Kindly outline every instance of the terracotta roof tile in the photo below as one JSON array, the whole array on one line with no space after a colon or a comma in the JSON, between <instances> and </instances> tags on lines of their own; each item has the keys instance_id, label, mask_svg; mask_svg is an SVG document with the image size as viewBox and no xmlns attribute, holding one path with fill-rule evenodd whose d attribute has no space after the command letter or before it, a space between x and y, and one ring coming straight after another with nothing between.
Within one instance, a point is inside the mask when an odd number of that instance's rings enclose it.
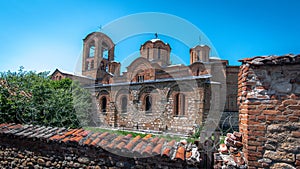
<instances>
[{"instance_id":1,"label":"terracotta roof tile","mask_svg":"<svg viewBox=\"0 0 300 169\"><path fill-rule=\"evenodd\" d=\"M125 142L120 142L116 147L116 149L120 150L123 149L126 144Z\"/></svg>"},{"instance_id":2,"label":"terracotta roof tile","mask_svg":"<svg viewBox=\"0 0 300 169\"><path fill-rule=\"evenodd\" d=\"M107 132L101 133L97 132L93 133L93 132L82 129L70 129L68 130L64 128L50 127L33 125L7 124L3 123L5 124L0 124L0 133L1 135L5 134L14 135L21 138L24 137L34 139L45 139L46 142L52 141L53 142L61 142L67 144L76 144L101 148L117 153L125 153L134 157L146 157L152 155L160 155L167 158L185 160L189 159L193 159L193 153L190 149L186 150L185 146L187 147L191 144L186 145L178 143L174 140L170 141L166 141L164 138L152 137L151 133L142 138L141 136L137 136L133 138L131 134L125 135L127 136L112 134Z\"/></svg>"},{"instance_id":3,"label":"terracotta roof tile","mask_svg":"<svg viewBox=\"0 0 300 169\"><path fill-rule=\"evenodd\" d=\"M85 138L82 136L77 136L72 138L71 137L70 142L75 142L79 143L81 139Z\"/></svg>"},{"instance_id":4,"label":"terracotta roof tile","mask_svg":"<svg viewBox=\"0 0 300 169\"><path fill-rule=\"evenodd\" d=\"M175 158L176 159L186 160L185 159L185 148L181 146L179 146L176 153Z\"/></svg>"},{"instance_id":5,"label":"terracotta roof tile","mask_svg":"<svg viewBox=\"0 0 300 169\"><path fill-rule=\"evenodd\" d=\"M158 144L153 148L152 153L155 155L161 154L163 144L161 143Z\"/></svg>"},{"instance_id":6,"label":"terracotta roof tile","mask_svg":"<svg viewBox=\"0 0 300 169\"><path fill-rule=\"evenodd\" d=\"M156 144L160 139L159 137L156 137L152 139L151 142L152 144Z\"/></svg>"},{"instance_id":7,"label":"terracotta roof tile","mask_svg":"<svg viewBox=\"0 0 300 169\"><path fill-rule=\"evenodd\" d=\"M144 149L142 152L142 155L144 155L148 156L152 154L153 146L150 144L148 144Z\"/></svg>"},{"instance_id":8,"label":"terracotta roof tile","mask_svg":"<svg viewBox=\"0 0 300 169\"><path fill-rule=\"evenodd\" d=\"M73 132L72 135L77 135L85 130L81 129L78 129L80 130L75 130L74 134Z\"/></svg>"},{"instance_id":9,"label":"terracotta roof tile","mask_svg":"<svg viewBox=\"0 0 300 169\"><path fill-rule=\"evenodd\" d=\"M105 132L98 136L99 139L102 139L108 135L110 134L107 132Z\"/></svg>"},{"instance_id":10,"label":"terracotta roof tile","mask_svg":"<svg viewBox=\"0 0 300 169\"><path fill-rule=\"evenodd\" d=\"M171 148L168 148L168 147L164 149L162 153L162 156L166 157L170 157Z\"/></svg>"},{"instance_id":11,"label":"terracotta roof tile","mask_svg":"<svg viewBox=\"0 0 300 169\"><path fill-rule=\"evenodd\" d=\"M17 125L14 124L7 127L10 129L19 129L23 127L21 124L15 124Z\"/></svg>"},{"instance_id":12,"label":"terracotta roof tile","mask_svg":"<svg viewBox=\"0 0 300 169\"><path fill-rule=\"evenodd\" d=\"M141 137L139 135L137 136L128 143L125 147L125 149L129 151L133 149L133 147L137 144Z\"/></svg>"},{"instance_id":13,"label":"terracotta roof tile","mask_svg":"<svg viewBox=\"0 0 300 169\"><path fill-rule=\"evenodd\" d=\"M192 155L192 151L187 151L186 153L186 157L187 159L191 157Z\"/></svg>"},{"instance_id":14,"label":"terracotta roof tile","mask_svg":"<svg viewBox=\"0 0 300 169\"><path fill-rule=\"evenodd\" d=\"M160 138L157 143L157 144L164 143L165 143L166 140L164 138Z\"/></svg>"},{"instance_id":15,"label":"terracotta roof tile","mask_svg":"<svg viewBox=\"0 0 300 169\"><path fill-rule=\"evenodd\" d=\"M101 139L103 140L99 142L97 146L99 146L105 149L107 149L107 147L111 142L115 137L116 139L116 135L112 134L108 134L105 138L106 139Z\"/></svg>"},{"instance_id":16,"label":"terracotta roof tile","mask_svg":"<svg viewBox=\"0 0 300 169\"><path fill-rule=\"evenodd\" d=\"M144 141L142 141L136 145L132 151L133 153L137 154L141 154L143 146L146 144Z\"/></svg>"},{"instance_id":17,"label":"terracotta roof tile","mask_svg":"<svg viewBox=\"0 0 300 169\"><path fill-rule=\"evenodd\" d=\"M79 134L84 137L88 136L91 132L92 131L84 131L81 133Z\"/></svg>"},{"instance_id":18,"label":"terracotta roof tile","mask_svg":"<svg viewBox=\"0 0 300 169\"><path fill-rule=\"evenodd\" d=\"M7 125L7 123L2 123L4 124L0 124L0 128L8 126Z\"/></svg>"},{"instance_id":19,"label":"terracotta roof tile","mask_svg":"<svg viewBox=\"0 0 300 169\"><path fill-rule=\"evenodd\" d=\"M169 146L173 147L175 144L176 142L177 141L173 140L171 141L166 145Z\"/></svg>"},{"instance_id":20,"label":"terracotta roof tile","mask_svg":"<svg viewBox=\"0 0 300 169\"><path fill-rule=\"evenodd\" d=\"M93 137L94 138L100 133L91 133L90 135L89 133L89 137L88 135L85 141L84 141L83 145L88 145L93 141Z\"/></svg>"},{"instance_id":21,"label":"terracotta roof tile","mask_svg":"<svg viewBox=\"0 0 300 169\"><path fill-rule=\"evenodd\" d=\"M88 145L96 146L101 139L98 137L97 137Z\"/></svg>"},{"instance_id":22,"label":"terracotta roof tile","mask_svg":"<svg viewBox=\"0 0 300 169\"><path fill-rule=\"evenodd\" d=\"M120 141L125 137L123 136L119 135L121 136L118 136L114 139L111 141L111 143L105 148L112 149L119 143L120 143Z\"/></svg>"}]
</instances>

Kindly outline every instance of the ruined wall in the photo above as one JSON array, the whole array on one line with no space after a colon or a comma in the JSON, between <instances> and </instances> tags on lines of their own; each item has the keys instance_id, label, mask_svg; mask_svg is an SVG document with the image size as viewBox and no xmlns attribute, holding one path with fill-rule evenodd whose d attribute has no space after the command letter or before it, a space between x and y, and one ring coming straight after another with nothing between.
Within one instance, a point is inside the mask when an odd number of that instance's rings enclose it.
<instances>
[{"instance_id":1,"label":"ruined wall","mask_svg":"<svg viewBox=\"0 0 300 169\"><path fill-rule=\"evenodd\" d=\"M8 124L0 124L0 168L53 168L75 168L106 169L110 168L119 169L129 169L160 168L169 169L167 168L187 169L198 168L201 164L200 157L197 146L185 142L167 141L162 138L147 136L143 137L137 136L133 138L131 135L123 136L107 133L96 133L79 129L69 129L40 126Z\"/></svg>"},{"instance_id":2,"label":"ruined wall","mask_svg":"<svg viewBox=\"0 0 300 169\"><path fill-rule=\"evenodd\" d=\"M300 168L300 120L299 122L300 112L300 59L299 55L287 55L283 56L258 57L250 59L246 59L242 60L243 63L240 68L238 88L239 115L240 121L239 128L243 135L244 152L249 168L249 169L260 168L269 168L273 169L282 168Z\"/></svg>"}]
</instances>

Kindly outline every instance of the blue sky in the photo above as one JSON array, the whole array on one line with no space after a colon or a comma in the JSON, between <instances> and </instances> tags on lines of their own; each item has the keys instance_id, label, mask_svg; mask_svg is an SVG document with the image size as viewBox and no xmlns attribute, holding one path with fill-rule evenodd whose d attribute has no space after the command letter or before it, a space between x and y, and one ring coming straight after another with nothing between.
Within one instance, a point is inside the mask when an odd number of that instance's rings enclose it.
<instances>
[{"instance_id":1,"label":"blue sky","mask_svg":"<svg viewBox=\"0 0 300 169\"><path fill-rule=\"evenodd\" d=\"M14 71L18 70L19 66L24 66L26 70L47 71L53 71L57 68L71 72L74 72L82 51L82 40L87 34L98 30L99 24L104 27L122 17L138 13L151 12L164 13L179 17L194 25L202 31L209 39L222 59L228 59L232 65L239 65L238 59L262 55L269 55L273 54L280 55L289 53L300 54L300 15L298 11L300 7L300 1L296 0L288 0L284 1L274 0L239 0L173 1L169 0L161 1L155 0L151 1L131 0L123 1L103 0L0 0L0 72L10 70ZM140 37L135 36L121 42L119 46L126 46L127 51L118 50L116 58L120 61L132 53L137 52L142 42L154 37L153 35L148 33ZM179 58L188 63L188 53L183 52L187 47L182 46L172 50ZM161 39L171 44L178 45L176 41L172 41L171 37L160 36ZM127 27L123 27L117 30L121 32L131 28L132 25ZM163 28L168 28L169 23L159 23ZM183 34L188 33L182 29Z\"/></svg>"}]
</instances>

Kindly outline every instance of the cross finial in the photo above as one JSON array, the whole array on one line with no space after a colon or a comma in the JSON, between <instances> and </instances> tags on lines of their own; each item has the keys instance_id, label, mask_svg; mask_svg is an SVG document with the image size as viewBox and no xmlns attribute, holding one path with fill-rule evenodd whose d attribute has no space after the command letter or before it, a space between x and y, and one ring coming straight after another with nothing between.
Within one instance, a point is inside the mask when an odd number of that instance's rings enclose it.
<instances>
[{"instance_id":1,"label":"cross finial","mask_svg":"<svg viewBox=\"0 0 300 169\"><path fill-rule=\"evenodd\" d=\"M199 40L199 44L201 44L201 35L199 35L199 39L197 40Z\"/></svg>"},{"instance_id":2,"label":"cross finial","mask_svg":"<svg viewBox=\"0 0 300 169\"><path fill-rule=\"evenodd\" d=\"M100 33L102 30L102 25L101 25L99 26L98 27Z\"/></svg>"},{"instance_id":3,"label":"cross finial","mask_svg":"<svg viewBox=\"0 0 300 169\"><path fill-rule=\"evenodd\" d=\"M158 37L158 34L156 32L155 34L155 39L159 38Z\"/></svg>"}]
</instances>

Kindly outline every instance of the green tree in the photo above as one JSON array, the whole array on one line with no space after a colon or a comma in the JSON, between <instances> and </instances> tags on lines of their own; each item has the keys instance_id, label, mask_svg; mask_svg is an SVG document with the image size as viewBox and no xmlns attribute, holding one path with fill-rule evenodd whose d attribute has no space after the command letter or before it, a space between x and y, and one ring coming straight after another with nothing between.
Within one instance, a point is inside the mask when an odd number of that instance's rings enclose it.
<instances>
[{"instance_id":1,"label":"green tree","mask_svg":"<svg viewBox=\"0 0 300 169\"><path fill-rule=\"evenodd\" d=\"M69 79L63 79L59 81L53 81L47 76L49 72L36 73L32 71L27 72L21 67L18 72L4 72L0 74L0 123L8 122L46 125L75 128L88 125L90 123L91 115L90 115L92 106L91 95L86 89L81 88L78 82L74 82Z\"/></svg>"}]
</instances>

